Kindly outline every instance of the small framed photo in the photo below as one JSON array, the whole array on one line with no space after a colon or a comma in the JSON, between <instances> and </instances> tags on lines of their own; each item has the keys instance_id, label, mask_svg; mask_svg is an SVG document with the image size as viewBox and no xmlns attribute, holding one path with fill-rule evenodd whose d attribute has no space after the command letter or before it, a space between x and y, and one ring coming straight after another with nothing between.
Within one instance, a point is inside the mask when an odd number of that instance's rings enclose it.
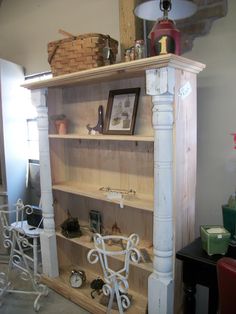
<instances>
[{"instance_id":1,"label":"small framed photo","mask_svg":"<svg viewBox=\"0 0 236 314\"><path fill-rule=\"evenodd\" d=\"M108 103L107 106L105 120L103 133L106 134L128 135L132 135L134 132L135 123L137 111L138 103L140 92L140 88L131 88L127 89L111 90L109 93Z\"/></svg>"},{"instance_id":2,"label":"small framed photo","mask_svg":"<svg viewBox=\"0 0 236 314\"><path fill-rule=\"evenodd\" d=\"M102 224L101 213L99 211L95 210L90 210L89 215L90 230L94 233L100 233L101 235L102 231Z\"/></svg>"}]
</instances>

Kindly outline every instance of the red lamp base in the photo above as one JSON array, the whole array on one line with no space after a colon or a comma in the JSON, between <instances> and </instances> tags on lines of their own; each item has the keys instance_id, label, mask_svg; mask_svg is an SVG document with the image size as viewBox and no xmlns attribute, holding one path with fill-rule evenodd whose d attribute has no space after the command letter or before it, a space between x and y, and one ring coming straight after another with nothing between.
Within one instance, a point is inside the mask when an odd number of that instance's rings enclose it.
<instances>
[{"instance_id":1,"label":"red lamp base","mask_svg":"<svg viewBox=\"0 0 236 314\"><path fill-rule=\"evenodd\" d=\"M160 55L171 53L175 54L180 55L180 31L176 28L174 23L172 20L168 19L162 19L157 22L153 28L150 35L151 39L151 56Z\"/></svg>"}]
</instances>

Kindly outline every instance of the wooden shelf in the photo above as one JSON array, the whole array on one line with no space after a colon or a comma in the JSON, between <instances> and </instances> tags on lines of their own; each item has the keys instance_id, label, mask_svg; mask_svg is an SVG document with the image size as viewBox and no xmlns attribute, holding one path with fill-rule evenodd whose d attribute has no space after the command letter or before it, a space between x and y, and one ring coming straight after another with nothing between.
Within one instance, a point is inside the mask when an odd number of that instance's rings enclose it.
<instances>
[{"instance_id":1,"label":"wooden shelf","mask_svg":"<svg viewBox=\"0 0 236 314\"><path fill-rule=\"evenodd\" d=\"M77 266L71 265L69 268L69 266L65 269L60 269L60 277L54 278L43 276L42 277L41 281L49 287L68 299L86 309L90 312L94 314L102 314L106 313L106 307L99 303L100 297L102 297L97 295L93 300L90 294L92 290L90 287L90 282L96 278L97 278L97 274L95 274L85 269L86 275L87 280L85 285L78 289L72 288L69 285L69 277L72 269L76 268L83 269ZM129 289L128 294L132 295L132 299L130 308L125 313L132 314L146 314L147 298L142 295L135 292ZM119 313L115 310L112 310L111 314L115 314Z\"/></svg>"},{"instance_id":2,"label":"wooden shelf","mask_svg":"<svg viewBox=\"0 0 236 314\"><path fill-rule=\"evenodd\" d=\"M65 114L70 123L69 130L74 133L62 135L46 133L45 129L39 128L41 143L42 162L41 181L43 185L42 192L45 202L43 209L49 213L45 218L50 230L50 237L45 236L42 248L45 259L45 269L50 269L49 276L58 276L57 268L54 273L54 261L57 257L61 276L54 278L44 277L45 283L50 287L95 314L105 313L107 308L100 304L97 297L94 301L90 295L90 281L102 274L100 264L92 265L87 261L87 251L94 247L89 233L84 233L82 237L69 239L58 233L54 234L53 209L55 216L54 223L58 226L67 218L66 211L70 210L72 217L77 217L82 225L87 226L89 222L89 212L94 209L101 212L103 228L109 232L116 222L123 234L137 233L146 243L141 243L140 248L147 249L152 261L155 250L159 249L158 258L165 258L168 268L162 263L161 270L169 281L174 280L176 312L180 312L181 304L181 272L179 264L173 262L172 254L165 254L173 246L173 254L194 236L194 206L196 179L196 74L203 70L205 65L176 55L168 54L162 56L158 56L100 67L64 75L41 81L22 84L33 92L31 97L39 111L41 125L48 125L47 111L49 116L61 113ZM99 105L107 106L107 98L110 90L140 87L141 91L135 127L136 134L132 136L102 135L88 135L86 125L97 122L97 112ZM146 313L147 298L149 302L149 311L153 313L168 306L167 302L172 295L168 290L168 285L160 285L157 278L153 275L151 290L148 281L149 273L156 273L158 266L155 262L130 264L129 282L134 303L127 313L138 314ZM88 280L86 286L80 289L71 288L68 281L71 270L70 265L78 263L86 272ZM133 188L137 192L135 196L125 196L124 200L108 199L106 193L99 189L108 186L125 189ZM121 265L120 259L111 257L108 262L115 268ZM51 196L51 186L48 182L48 174L51 170L54 194ZM52 197L56 198L54 207L52 207ZM49 125L50 132L54 132L53 125ZM160 297L163 293L168 296L164 299ZM154 206L154 194L161 203L156 200ZM177 111L179 119L174 119ZM57 252L55 243L57 239ZM159 100L157 104L156 95Z\"/></svg>"},{"instance_id":3,"label":"wooden shelf","mask_svg":"<svg viewBox=\"0 0 236 314\"><path fill-rule=\"evenodd\" d=\"M106 193L99 190L100 187L88 185L85 185L73 182L62 182L64 183L57 184L53 184L52 188L55 190L73 194L87 197L112 203L119 204L120 204L120 202L116 200L111 200L106 197ZM123 205L148 211L153 212L153 199L151 199L151 195L145 195L137 193L136 194L135 196L125 196L124 200L123 201Z\"/></svg>"},{"instance_id":4,"label":"wooden shelf","mask_svg":"<svg viewBox=\"0 0 236 314\"><path fill-rule=\"evenodd\" d=\"M80 237L72 238L67 238L62 235L60 231L57 231L56 234L59 237L67 241L71 241L71 242L86 248L89 249L89 250L94 248L94 245L92 241L91 243L90 235L88 234L84 234ZM149 272L151 273L153 270L153 263L151 262L145 262L141 261L140 263L133 263L131 260L130 264L134 266ZM139 247L137 248L141 249L145 248L149 255L151 260L153 259L153 257L152 248L147 249L147 243L144 241L140 241ZM110 249L109 247L110 250L114 249L114 250L118 248L118 246L112 245ZM123 260L119 256L113 257L114 259Z\"/></svg>"},{"instance_id":5,"label":"wooden shelf","mask_svg":"<svg viewBox=\"0 0 236 314\"><path fill-rule=\"evenodd\" d=\"M205 68L205 65L198 62L187 59L183 57L171 54L165 54L167 55L157 56L136 60L129 62L124 62L111 65L105 66L68 74L55 77L48 79L35 82L25 83L21 85L31 90L50 87L70 86L75 84L79 85L91 83L96 82L107 82L113 80L119 80L125 78L131 78L139 76L144 76L146 70L151 69L156 69L166 67L170 67L183 70L185 69L189 71L189 72L198 73Z\"/></svg>"},{"instance_id":6,"label":"wooden shelf","mask_svg":"<svg viewBox=\"0 0 236 314\"><path fill-rule=\"evenodd\" d=\"M133 141L142 142L140 141L147 142L154 142L154 137L152 136L131 135L104 135L98 134L100 135L76 134L69 134L61 135L55 134L51 134L50 133L49 138L54 139L66 139L71 140L75 139L82 140L95 140L118 141Z\"/></svg>"}]
</instances>

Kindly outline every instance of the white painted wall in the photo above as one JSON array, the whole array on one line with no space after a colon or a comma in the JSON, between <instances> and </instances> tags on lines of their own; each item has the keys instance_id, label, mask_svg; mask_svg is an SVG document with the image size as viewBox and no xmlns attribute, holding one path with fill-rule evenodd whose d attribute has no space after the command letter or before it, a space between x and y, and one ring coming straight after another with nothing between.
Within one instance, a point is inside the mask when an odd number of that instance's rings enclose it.
<instances>
[{"instance_id":1,"label":"white painted wall","mask_svg":"<svg viewBox=\"0 0 236 314\"><path fill-rule=\"evenodd\" d=\"M228 12L227 16L214 22L214 23L209 35L195 40L192 52L185 54L184 56L200 61L206 64L207 68L198 76L198 161L197 184L196 223L196 231L199 232L199 225L204 224L214 224L222 223L222 218L221 205L227 202L229 195L236 189L236 150L233 149L233 138L230 134L236 131L236 89L235 85L236 77L236 42L235 38L236 34L236 0L228 0Z\"/></svg>"},{"instance_id":2,"label":"white painted wall","mask_svg":"<svg viewBox=\"0 0 236 314\"><path fill-rule=\"evenodd\" d=\"M230 134L236 131L236 89L235 85L236 77L236 42L235 38L236 32L236 0L228 0L228 12L227 16L214 22L212 29L208 35L194 40L193 50L189 53L185 54L186 57L200 61L206 64L206 69L198 75L198 150L197 185L196 214L196 235L199 235L199 226L202 224L222 224L222 218L221 205L227 202L229 195L236 189L236 150L233 149L233 138ZM197 306L196 313L199 314L207 313L208 295L208 289L201 286L197 286Z\"/></svg>"},{"instance_id":3,"label":"white painted wall","mask_svg":"<svg viewBox=\"0 0 236 314\"><path fill-rule=\"evenodd\" d=\"M97 33L108 34L115 39L119 40L119 0L3 0L0 9L0 57L24 66L27 74L37 73L50 70L50 67L47 61L47 43L64 37L58 33L59 28L76 35L92 32Z\"/></svg>"}]
</instances>

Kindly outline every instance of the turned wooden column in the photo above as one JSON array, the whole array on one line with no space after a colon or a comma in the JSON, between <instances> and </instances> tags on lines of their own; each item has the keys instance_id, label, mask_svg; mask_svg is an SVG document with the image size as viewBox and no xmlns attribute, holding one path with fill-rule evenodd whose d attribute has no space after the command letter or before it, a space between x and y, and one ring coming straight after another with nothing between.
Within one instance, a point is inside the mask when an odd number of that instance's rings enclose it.
<instances>
[{"instance_id":1,"label":"turned wooden column","mask_svg":"<svg viewBox=\"0 0 236 314\"><path fill-rule=\"evenodd\" d=\"M41 199L44 221L44 231L40 235L41 247L43 247L42 253L43 273L49 276L54 277L58 276L58 263L56 241L54 214L53 204L50 161L49 151L48 128L48 111L46 103L46 97L47 89L42 89L38 90L33 90L31 93L32 103L36 108L38 115L39 146L40 158L40 173L41 195Z\"/></svg>"},{"instance_id":2,"label":"turned wooden column","mask_svg":"<svg viewBox=\"0 0 236 314\"><path fill-rule=\"evenodd\" d=\"M174 70L168 67L159 69L149 70L146 71L146 93L152 96L153 109L152 110L152 122L154 130L154 202L153 225L153 244L154 250L153 273L149 276L148 289L149 293L148 298L148 306L149 314L168 314L173 313L173 298L174 294L173 271L173 252L174 248L173 237L173 161L173 122L174 78Z\"/></svg>"}]
</instances>

